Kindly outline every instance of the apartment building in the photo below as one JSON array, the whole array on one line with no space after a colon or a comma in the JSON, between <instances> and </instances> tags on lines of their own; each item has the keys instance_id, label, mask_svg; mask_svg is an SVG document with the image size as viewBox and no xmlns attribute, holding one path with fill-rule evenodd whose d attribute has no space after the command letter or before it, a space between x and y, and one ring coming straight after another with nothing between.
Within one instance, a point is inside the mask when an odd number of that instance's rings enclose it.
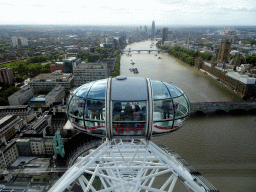
<instances>
[{"instance_id":1,"label":"apartment building","mask_svg":"<svg viewBox=\"0 0 256 192\"><path fill-rule=\"evenodd\" d=\"M65 89L67 88L68 89L72 88L74 85L74 76L70 73L63 73L62 71L58 70L50 74L40 74L32 79L31 80L29 83L29 85L33 87L35 92L40 89L42 89L47 88L51 90L59 84L60 85Z\"/></svg>"},{"instance_id":2,"label":"apartment building","mask_svg":"<svg viewBox=\"0 0 256 192\"><path fill-rule=\"evenodd\" d=\"M105 63L85 63L83 62L74 68L74 77L75 87L77 87L84 84L89 82L94 81L101 79L104 79L108 77L108 71L107 64Z\"/></svg>"},{"instance_id":3,"label":"apartment building","mask_svg":"<svg viewBox=\"0 0 256 192\"><path fill-rule=\"evenodd\" d=\"M13 70L10 68L1 68L0 71L0 82L11 85L12 84L14 83L14 77Z\"/></svg>"}]
</instances>

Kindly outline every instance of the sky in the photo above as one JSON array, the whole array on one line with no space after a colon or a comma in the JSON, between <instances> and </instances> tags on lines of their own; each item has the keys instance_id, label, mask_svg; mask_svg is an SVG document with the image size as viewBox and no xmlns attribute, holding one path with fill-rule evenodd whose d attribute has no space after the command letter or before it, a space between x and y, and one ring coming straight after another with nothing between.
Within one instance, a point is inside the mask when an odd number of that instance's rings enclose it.
<instances>
[{"instance_id":1,"label":"sky","mask_svg":"<svg viewBox=\"0 0 256 192\"><path fill-rule=\"evenodd\" d=\"M54 24L67 25L138 25L145 25L150 26L153 20L155 21L156 27L162 25L170 26L173 25L204 25L208 26L215 25L233 26L246 25L256 25L256 0L148 0L144 1L136 0L130 0L126 1L122 0L94 0L90 1L82 0L63 1L49 0L38 1L34 0L0 0L0 25L33 24L45 24L50 25Z\"/></svg>"}]
</instances>

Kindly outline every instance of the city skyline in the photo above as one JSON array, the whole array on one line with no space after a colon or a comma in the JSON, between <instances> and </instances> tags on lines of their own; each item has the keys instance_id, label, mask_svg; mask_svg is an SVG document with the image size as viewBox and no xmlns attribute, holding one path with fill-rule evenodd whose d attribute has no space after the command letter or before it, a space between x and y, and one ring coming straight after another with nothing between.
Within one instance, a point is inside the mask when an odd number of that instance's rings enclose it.
<instances>
[{"instance_id":1,"label":"city skyline","mask_svg":"<svg viewBox=\"0 0 256 192\"><path fill-rule=\"evenodd\" d=\"M152 0L145 3L141 3L130 1L121 5L114 1L108 2L87 2L77 1L66 3L53 2L48 0L37 3L31 1L3 0L0 4L2 10L0 14L1 18L0 25L38 24L51 25L125 25L139 25L141 24L150 26L153 20L155 21L156 25L214 25L255 25L256 21L256 2L252 0L219 0L215 1L211 0L164 0L158 1Z\"/></svg>"}]
</instances>

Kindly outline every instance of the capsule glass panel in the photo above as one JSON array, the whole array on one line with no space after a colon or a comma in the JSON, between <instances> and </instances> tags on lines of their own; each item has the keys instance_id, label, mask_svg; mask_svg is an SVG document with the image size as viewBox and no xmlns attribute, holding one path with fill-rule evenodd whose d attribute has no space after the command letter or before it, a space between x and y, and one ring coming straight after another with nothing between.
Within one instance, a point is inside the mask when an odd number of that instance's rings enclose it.
<instances>
[{"instance_id":1,"label":"capsule glass panel","mask_svg":"<svg viewBox=\"0 0 256 192\"><path fill-rule=\"evenodd\" d=\"M71 122L71 124L79 129L85 130L83 129L85 129L84 126L84 121L81 119L80 119L70 116L69 119Z\"/></svg>"},{"instance_id":2,"label":"capsule glass panel","mask_svg":"<svg viewBox=\"0 0 256 192\"><path fill-rule=\"evenodd\" d=\"M73 91L73 94L80 97L86 98L90 89L94 82L90 82L92 83L88 83L81 86Z\"/></svg>"},{"instance_id":3,"label":"capsule glass panel","mask_svg":"<svg viewBox=\"0 0 256 192\"><path fill-rule=\"evenodd\" d=\"M113 108L112 115L112 128L113 136L131 136L129 135L138 136L145 136L146 129L147 112L146 114L147 106L147 102L145 101L134 102L120 101L113 101L112 104L112 110Z\"/></svg>"},{"instance_id":4,"label":"capsule glass panel","mask_svg":"<svg viewBox=\"0 0 256 192\"><path fill-rule=\"evenodd\" d=\"M158 122L154 122L153 127L153 131L152 129L153 134L161 134L169 132L173 130L173 121L162 121Z\"/></svg>"},{"instance_id":5,"label":"capsule glass panel","mask_svg":"<svg viewBox=\"0 0 256 192\"><path fill-rule=\"evenodd\" d=\"M173 103L171 99L166 99L164 100L156 100L152 103L154 103L154 107L153 120L156 121L160 120L173 119L174 110L173 109Z\"/></svg>"},{"instance_id":6,"label":"capsule glass panel","mask_svg":"<svg viewBox=\"0 0 256 192\"><path fill-rule=\"evenodd\" d=\"M103 100L92 100L90 99L86 101L86 105L84 113L85 120L105 120L105 101Z\"/></svg>"},{"instance_id":7,"label":"capsule glass panel","mask_svg":"<svg viewBox=\"0 0 256 192\"><path fill-rule=\"evenodd\" d=\"M179 128L186 122L189 115L190 108L189 107L189 101L187 97L184 92L175 86L171 84L166 83L152 80L153 98L153 105L154 103L153 110L153 118L152 135L155 136L153 135L165 134L178 129Z\"/></svg>"},{"instance_id":8,"label":"capsule glass panel","mask_svg":"<svg viewBox=\"0 0 256 192\"><path fill-rule=\"evenodd\" d=\"M92 85L87 97L89 99L101 100L105 100L105 96L107 84L107 80L105 79L103 80L96 81L93 85Z\"/></svg>"},{"instance_id":9,"label":"capsule glass panel","mask_svg":"<svg viewBox=\"0 0 256 192\"><path fill-rule=\"evenodd\" d=\"M153 81L151 82L152 84L153 94L153 98L154 100L161 99L171 98L171 97L167 88L163 82L157 81Z\"/></svg>"},{"instance_id":10,"label":"capsule glass panel","mask_svg":"<svg viewBox=\"0 0 256 192\"><path fill-rule=\"evenodd\" d=\"M77 97L76 96L72 97L72 98L69 105L68 112L69 110L69 115L76 118L82 119L83 117L83 112L85 104L85 102L83 98Z\"/></svg>"},{"instance_id":11,"label":"capsule glass panel","mask_svg":"<svg viewBox=\"0 0 256 192\"><path fill-rule=\"evenodd\" d=\"M106 135L106 131L105 122L97 121L91 121L87 120L89 121L85 121L85 124L87 132L92 134L101 135Z\"/></svg>"},{"instance_id":12,"label":"capsule glass panel","mask_svg":"<svg viewBox=\"0 0 256 192\"><path fill-rule=\"evenodd\" d=\"M175 107L175 118L179 118L183 117L188 116L189 112L189 106L187 101L185 97L183 96L175 98L173 100Z\"/></svg>"}]
</instances>

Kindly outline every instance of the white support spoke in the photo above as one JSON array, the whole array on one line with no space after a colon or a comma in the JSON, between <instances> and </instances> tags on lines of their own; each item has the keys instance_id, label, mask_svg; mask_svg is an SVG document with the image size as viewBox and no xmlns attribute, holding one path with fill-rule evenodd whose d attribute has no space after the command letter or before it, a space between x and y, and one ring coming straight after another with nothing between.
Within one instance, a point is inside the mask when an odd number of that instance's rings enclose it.
<instances>
[{"instance_id":1,"label":"white support spoke","mask_svg":"<svg viewBox=\"0 0 256 192\"><path fill-rule=\"evenodd\" d=\"M62 177L48 192L60 192L68 188L72 189L73 185L77 182L80 184L83 191L102 192L109 192L113 191L118 192L134 192L145 191L162 192L164 191L173 192L174 189L177 182L178 177L182 178L181 182L188 188L196 192L217 191L209 182L200 175L198 176L192 175L188 168L186 168L187 164L182 164L185 160L179 161L174 155L167 153L151 142L146 142L143 140L137 141L133 140L129 141L116 140L112 141L107 141L97 149L92 151L90 154L82 158L67 171ZM92 184L95 177L99 177L101 184L101 189L96 189ZM84 174L89 174L91 177L89 181L85 178ZM155 182L157 177L164 176L160 181ZM205 190L209 185L212 190Z\"/></svg>"},{"instance_id":2,"label":"white support spoke","mask_svg":"<svg viewBox=\"0 0 256 192\"><path fill-rule=\"evenodd\" d=\"M160 190L164 190L167 186L173 179L174 178L174 174L172 174L168 179L167 181L166 179L166 181L160 189Z\"/></svg>"},{"instance_id":3,"label":"white support spoke","mask_svg":"<svg viewBox=\"0 0 256 192\"><path fill-rule=\"evenodd\" d=\"M135 191L137 191L139 183L141 182L141 178L144 167L148 152L148 150L147 150L145 155L144 158L142 166L140 171L136 179L137 179L137 181Z\"/></svg>"},{"instance_id":4,"label":"white support spoke","mask_svg":"<svg viewBox=\"0 0 256 192\"><path fill-rule=\"evenodd\" d=\"M151 187L155 179L155 177L152 177L148 186L149 187ZM158 169L154 172L157 173L158 173L159 170ZM145 191L148 192L148 191L149 190Z\"/></svg>"},{"instance_id":5,"label":"white support spoke","mask_svg":"<svg viewBox=\"0 0 256 192\"><path fill-rule=\"evenodd\" d=\"M168 191L168 192L172 192L178 178L178 177L175 176L172 182Z\"/></svg>"}]
</instances>

